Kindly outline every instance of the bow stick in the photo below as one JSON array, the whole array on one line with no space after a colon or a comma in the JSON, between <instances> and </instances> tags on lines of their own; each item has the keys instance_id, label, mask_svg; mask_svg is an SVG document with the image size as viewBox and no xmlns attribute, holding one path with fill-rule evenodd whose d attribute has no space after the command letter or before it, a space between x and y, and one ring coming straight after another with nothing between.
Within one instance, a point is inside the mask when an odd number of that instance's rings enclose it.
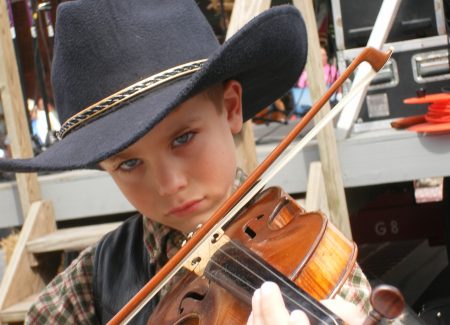
<instances>
[{"instance_id":1,"label":"bow stick","mask_svg":"<svg viewBox=\"0 0 450 325\"><path fill-rule=\"evenodd\" d=\"M328 90L312 107L308 112L281 142L249 176L246 180L219 208L204 225L199 228L188 242L179 250L177 254L164 265L160 270L108 323L108 325L127 324L140 310L147 303L160 291L181 268L186 267L190 269L198 264L204 258L197 253L204 250L205 244L207 249L211 248L211 243L215 245L223 234L222 228L236 216L240 209L244 207L289 161L317 135L324 126L334 118L357 93L367 86L376 74L384 65L392 54L392 50L382 52L372 48L365 48L354 60L338 79L334 82ZM269 169L272 164L284 151L311 120L315 115L363 60L368 62L372 68L359 84L354 86L350 92L336 105L275 165L267 173L264 178L260 177Z\"/></svg>"}]
</instances>

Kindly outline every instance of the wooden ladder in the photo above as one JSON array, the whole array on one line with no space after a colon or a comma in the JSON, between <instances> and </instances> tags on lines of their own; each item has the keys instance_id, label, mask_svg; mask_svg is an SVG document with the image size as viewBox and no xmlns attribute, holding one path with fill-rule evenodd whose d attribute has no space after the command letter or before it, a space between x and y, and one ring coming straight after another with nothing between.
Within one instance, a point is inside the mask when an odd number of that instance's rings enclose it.
<instances>
[{"instance_id":1,"label":"wooden ladder","mask_svg":"<svg viewBox=\"0 0 450 325\"><path fill-rule=\"evenodd\" d=\"M89 246L94 245L102 236L118 227L122 222L117 222L61 229L57 229L51 204L47 201L39 201L32 204L19 236L15 249L5 271L0 288L0 320L2 324L23 322L27 312L37 298L39 293L52 279L58 273L62 252L78 252Z\"/></svg>"},{"instance_id":2,"label":"wooden ladder","mask_svg":"<svg viewBox=\"0 0 450 325\"><path fill-rule=\"evenodd\" d=\"M16 246L4 273L0 287L0 323L19 323L23 321L28 310L37 297L40 290L56 275L61 259L62 253L66 251L79 251L86 247L94 244L106 233L116 228L120 223L116 223L59 230L56 226L53 208L51 202L42 200L40 188L37 175L30 173L18 173L16 177L17 190L24 221ZM9 138L11 142L11 151L14 158L27 158L33 155L27 124L16 59L10 31L6 5L4 1L0 7L0 78L1 102Z\"/></svg>"}]
</instances>

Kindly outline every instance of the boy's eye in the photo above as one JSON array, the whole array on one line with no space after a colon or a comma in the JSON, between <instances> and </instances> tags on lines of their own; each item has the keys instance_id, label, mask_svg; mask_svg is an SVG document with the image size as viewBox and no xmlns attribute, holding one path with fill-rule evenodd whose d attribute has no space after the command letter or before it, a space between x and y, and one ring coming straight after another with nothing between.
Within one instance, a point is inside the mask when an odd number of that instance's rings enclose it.
<instances>
[{"instance_id":1,"label":"boy's eye","mask_svg":"<svg viewBox=\"0 0 450 325\"><path fill-rule=\"evenodd\" d=\"M187 132L178 137L173 141L173 146L175 147L183 145L187 143L191 140L194 135L194 133L192 132Z\"/></svg>"},{"instance_id":2,"label":"boy's eye","mask_svg":"<svg viewBox=\"0 0 450 325\"><path fill-rule=\"evenodd\" d=\"M123 171L130 171L135 168L139 165L140 165L141 161L137 159L130 159L123 162L119 165L119 169Z\"/></svg>"}]
</instances>

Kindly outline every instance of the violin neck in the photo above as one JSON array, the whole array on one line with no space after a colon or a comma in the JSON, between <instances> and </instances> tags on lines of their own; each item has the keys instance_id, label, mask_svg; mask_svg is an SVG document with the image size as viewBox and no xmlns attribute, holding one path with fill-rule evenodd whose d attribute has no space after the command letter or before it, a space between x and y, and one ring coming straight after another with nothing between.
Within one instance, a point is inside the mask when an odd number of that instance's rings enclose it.
<instances>
[{"instance_id":1,"label":"violin neck","mask_svg":"<svg viewBox=\"0 0 450 325\"><path fill-rule=\"evenodd\" d=\"M271 266L261 258L243 245L236 241L230 241L214 253L205 270L204 275L212 281L223 287L242 301L251 306L251 299L254 291L267 281L277 283L281 290L287 309L290 311L297 309L303 310L307 314L311 324L344 324L344 322L293 282L287 277Z\"/></svg>"}]
</instances>

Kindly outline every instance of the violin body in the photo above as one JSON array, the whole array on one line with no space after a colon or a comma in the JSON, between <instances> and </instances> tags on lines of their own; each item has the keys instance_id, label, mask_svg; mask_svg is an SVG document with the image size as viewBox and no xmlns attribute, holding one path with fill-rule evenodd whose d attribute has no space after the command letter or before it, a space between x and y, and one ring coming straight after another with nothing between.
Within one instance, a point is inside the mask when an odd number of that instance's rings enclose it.
<instances>
[{"instance_id":1,"label":"violin body","mask_svg":"<svg viewBox=\"0 0 450 325\"><path fill-rule=\"evenodd\" d=\"M224 248L222 252L213 254L204 275L199 277L190 271L165 295L149 319L148 324L245 324L251 310L251 293L261 284L251 281L262 281L251 279L252 275L246 273L246 269L258 270L258 265L251 258L248 262L248 251L258 260L262 260L317 300L333 297L341 287L355 264L357 252L355 244L346 238L319 212L310 213L301 208L295 200L278 187L271 187L258 194L225 229L225 233L233 242L232 248ZM267 279L264 274L259 274L263 282ZM240 283L244 283L246 289L241 288ZM245 268L240 268L240 264L245 264ZM245 248L241 254L241 247Z\"/></svg>"},{"instance_id":2,"label":"violin body","mask_svg":"<svg viewBox=\"0 0 450 325\"><path fill-rule=\"evenodd\" d=\"M149 319L147 324L151 325L199 325L222 324L238 325L245 324L250 313L251 309L249 305L244 304L225 289L214 282L210 281L204 277L198 277L195 273L188 272L177 284L162 300Z\"/></svg>"}]
</instances>

